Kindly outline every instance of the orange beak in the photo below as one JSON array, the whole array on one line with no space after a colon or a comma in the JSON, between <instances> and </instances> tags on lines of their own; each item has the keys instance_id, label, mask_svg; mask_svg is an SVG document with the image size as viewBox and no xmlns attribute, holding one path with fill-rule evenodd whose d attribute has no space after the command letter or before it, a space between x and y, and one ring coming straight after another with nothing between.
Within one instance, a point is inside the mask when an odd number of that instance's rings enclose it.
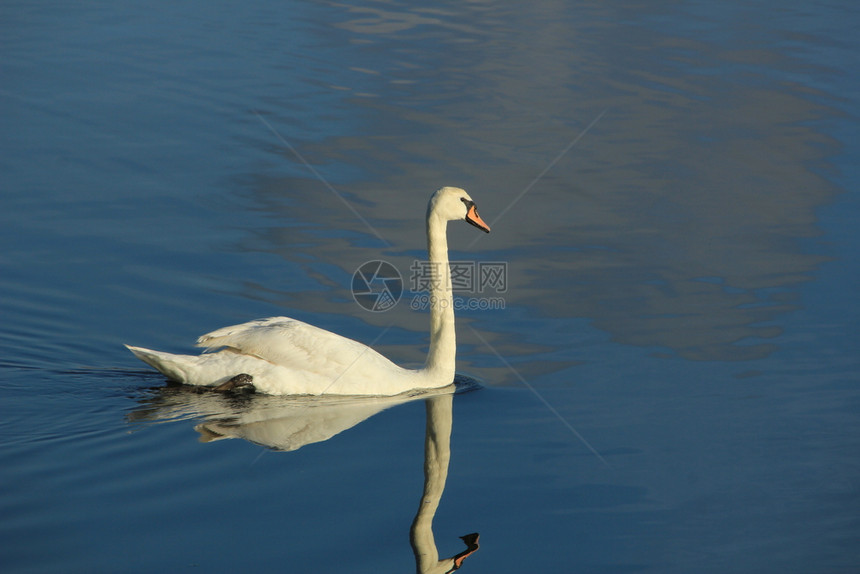
<instances>
[{"instance_id":1,"label":"orange beak","mask_svg":"<svg viewBox=\"0 0 860 574\"><path fill-rule=\"evenodd\" d=\"M481 218L478 213L475 205L471 204L468 209L465 219L467 222L487 233L490 233L490 227Z\"/></svg>"},{"instance_id":2,"label":"orange beak","mask_svg":"<svg viewBox=\"0 0 860 574\"><path fill-rule=\"evenodd\" d=\"M453 557L453 566L452 570L449 570L449 573L460 568L467 557L476 552L479 548L479 533L473 533L471 534L460 537L467 546L466 550Z\"/></svg>"}]
</instances>

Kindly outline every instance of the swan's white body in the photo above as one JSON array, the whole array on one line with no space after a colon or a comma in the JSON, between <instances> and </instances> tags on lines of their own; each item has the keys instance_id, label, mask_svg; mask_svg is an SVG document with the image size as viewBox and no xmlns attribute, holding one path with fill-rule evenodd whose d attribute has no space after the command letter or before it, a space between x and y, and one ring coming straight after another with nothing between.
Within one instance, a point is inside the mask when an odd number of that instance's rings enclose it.
<instances>
[{"instance_id":1,"label":"swan's white body","mask_svg":"<svg viewBox=\"0 0 860 574\"><path fill-rule=\"evenodd\" d=\"M428 356L423 369L411 370L400 367L366 345L294 319L283 317L263 319L220 329L199 338L197 344L209 350L222 349L216 352L206 352L198 356L173 354L127 346L137 357L173 380L190 385L216 387L241 374L251 375L256 391L272 394L289 395L394 395L416 389L438 388L452 383L455 369L456 345L453 305L446 235L447 221L463 219L489 233L489 228L478 215L473 202L465 190L445 186L431 197L427 213L427 230L430 267L437 274L431 279L430 300L431 338Z\"/></svg>"},{"instance_id":2,"label":"swan's white body","mask_svg":"<svg viewBox=\"0 0 860 574\"><path fill-rule=\"evenodd\" d=\"M211 349L224 347L221 351L197 356L172 354L133 347L128 348L140 359L156 368L170 379L191 385L217 386L242 373L251 375L257 391L272 394L307 394L392 395L416 388L431 388L451 383L453 379L441 384L428 375L427 369L409 370L400 367L369 347L355 341L291 318L275 317L223 328L203 336L198 341L198 345Z\"/></svg>"}]
</instances>

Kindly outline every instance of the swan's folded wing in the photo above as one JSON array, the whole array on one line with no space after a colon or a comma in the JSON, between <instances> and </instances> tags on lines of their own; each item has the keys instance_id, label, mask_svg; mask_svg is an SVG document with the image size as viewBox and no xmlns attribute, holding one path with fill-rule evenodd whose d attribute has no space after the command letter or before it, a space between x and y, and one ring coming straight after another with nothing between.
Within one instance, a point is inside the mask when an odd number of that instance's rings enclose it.
<instances>
[{"instance_id":1,"label":"swan's folded wing","mask_svg":"<svg viewBox=\"0 0 860 574\"><path fill-rule=\"evenodd\" d=\"M201 336L197 342L198 346L211 350L227 347L243 354L251 355L275 364L336 377L352 366L373 364L377 367L396 367L392 362L372 349L353 340L297 320L285 317L274 317L223 328Z\"/></svg>"}]
</instances>

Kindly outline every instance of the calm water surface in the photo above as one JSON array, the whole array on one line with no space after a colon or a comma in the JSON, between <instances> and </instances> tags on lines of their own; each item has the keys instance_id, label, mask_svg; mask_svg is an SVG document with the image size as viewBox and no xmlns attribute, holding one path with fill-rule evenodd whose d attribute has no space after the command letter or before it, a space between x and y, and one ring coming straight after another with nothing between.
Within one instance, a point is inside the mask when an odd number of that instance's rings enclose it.
<instances>
[{"instance_id":1,"label":"calm water surface","mask_svg":"<svg viewBox=\"0 0 860 574\"><path fill-rule=\"evenodd\" d=\"M860 569L860 264L858 10L849 3L743 2L406 3L365 1L349 3L5 3L0 10L0 294L0 563L4 572L302 571L325 572L408 572L468 550L458 536L480 532L480 547L461 567L470 572L850 572ZM428 195L443 184L467 188L494 229L487 237L464 225L451 225L452 259L506 264L506 285L463 293L464 301L501 297L505 309L460 311L458 369L484 381L477 391L399 401L354 401L212 396L170 386L125 351L123 342L185 353L200 333L253 318L286 314L371 344L400 363L420 363L427 348L426 314L410 309L410 290L392 311L370 314L349 293L353 271L368 260L389 260L407 279L413 262L424 257L423 215ZM439 460L450 454L450 466L425 464L425 448Z\"/></svg>"}]
</instances>

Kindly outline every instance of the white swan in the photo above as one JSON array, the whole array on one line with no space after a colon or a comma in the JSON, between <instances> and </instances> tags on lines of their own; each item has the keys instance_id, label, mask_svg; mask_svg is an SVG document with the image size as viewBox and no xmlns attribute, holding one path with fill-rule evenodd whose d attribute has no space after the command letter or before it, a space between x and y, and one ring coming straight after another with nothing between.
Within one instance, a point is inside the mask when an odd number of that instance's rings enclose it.
<instances>
[{"instance_id":1,"label":"white swan","mask_svg":"<svg viewBox=\"0 0 860 574\"><path fill-rule=\"evenodd\" d=\"M464 220L489 234L490 228L478 215L474 202L464 190L445 186L433 194L428 204L426 220L431 279L430 284L430 347L424 368L414 370L401 368L369 347L355 341L291 318L275 317L223 328L200 337L196 343L208 351L198 356L172 354L125 345L136 356L171 379L182 383L226 390L251 384L259 392L282 395L396 395L410 390L436 388L451 384L454 378L456 350L453 302L447 245L447 221Z\"/></svg>"}]
</instances>

